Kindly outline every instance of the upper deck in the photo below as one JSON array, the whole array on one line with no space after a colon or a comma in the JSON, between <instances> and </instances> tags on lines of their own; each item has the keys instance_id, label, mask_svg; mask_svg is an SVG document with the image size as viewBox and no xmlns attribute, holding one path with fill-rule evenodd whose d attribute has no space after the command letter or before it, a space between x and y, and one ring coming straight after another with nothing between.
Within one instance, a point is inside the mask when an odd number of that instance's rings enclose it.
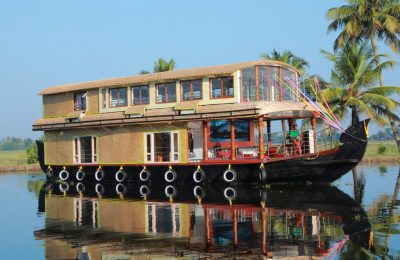
<instances>
[{"instance_id":1,"label":"upper deck","mask_svg":"<svg viewBox=\"0 0 400 260\"><path fill-rule=\"evenodd\" d=\"M295 87L298 83L298 71L291 66L277 61L260 60L233 64L155 73L56 86L42 90L39 94L43 96L43 118L36 120L33 126L33 130L48 130L101 125L126 124L180 120L184 120L238 117L248 117L262 115L273 117L281 113L287 116L294 115L308 117L313 109L298 100L298 91Z\"/></svg>"}]
</instances>

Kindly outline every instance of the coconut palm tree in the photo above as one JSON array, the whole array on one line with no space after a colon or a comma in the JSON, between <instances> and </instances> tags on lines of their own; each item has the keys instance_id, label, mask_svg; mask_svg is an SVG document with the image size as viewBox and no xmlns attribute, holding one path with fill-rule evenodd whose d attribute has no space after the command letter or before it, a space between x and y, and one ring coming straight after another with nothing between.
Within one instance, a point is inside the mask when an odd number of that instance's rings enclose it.
<instances>
[{"instance_id":1,"label":"coconut palm tree","mask_svg":"<svg viewBox=\"0 0 400 260\"><path fill-rule=\"evenodd\" d=\"M161 58L160 58L154 63L154 67L153 71L156 72L161 72L170 71L174 70L175 66L176 63L174 59L171 58L170 61L167 61Z\"/></svg>"},{"instance_id":2,"label":"coconut palm tree","mask_svg":"<svg viewBox=\"0 0 400 260\"><path fill-rule=\"evenodd\" d=\"M326 14L327 17L331 22L328 27L328 32L340 30L339 35L335 41L334 48L336 49L347 41L358 43L364 41L370 41L374 54L375 63L378 67L380 63L377 45L377 40L381 40L395 52L399 54L400 48L400 0L347 0L348 4L342 6L329 9ZM400 153L400 137L395 123L396 119L386 106L380 113L390 112L385 115L389 118L389 122ZM379 76L380 86L384 86L384 82L382 74Z\"/></svg>"},{"instance_id":3,"label":"coconut palm tree","mask_svg":"<svg viewBox=\"0 0 400 260\"><path fill-rule=\"evenodd\" d=\"M294 68L298 69L302 76L305 72L306 68L310 67L309 66L309 63L304 59L293 54L292 52L287 50L282 53L280 53L276 50L275 49L269 54L270 53L265 53L261 54L261 58L268 60L274 60L289 64L293 66Z\"/></svg>"},{"instance_id":4,"label":"coconut palm tree","mask_svg":"<svg viewBox=\"0 0 400 260\"><path fill-rule=\"evenodd\" d=\"M357 45L347 42L334 53L330 53L326 51L321 51L330 61L334 63L334 67L331 72L331 82L334 87L330 87L324 90L322 94L331 106L333 110L339 117L343 117L347 114L350 107L352 124L359 122L359 116L363 114L372 119L381 125L385 125L386 121L382 114L383 110L390 110L394 111L400 104L390 96L394 94L400 94L400 88L389 86L375 86L378 82L382 70L388 67L391 67L395 64L385 55L379 55L380 58L388 59L376 66L375 64L373 51L367 43Z\"/></svg>"}]
</instances>

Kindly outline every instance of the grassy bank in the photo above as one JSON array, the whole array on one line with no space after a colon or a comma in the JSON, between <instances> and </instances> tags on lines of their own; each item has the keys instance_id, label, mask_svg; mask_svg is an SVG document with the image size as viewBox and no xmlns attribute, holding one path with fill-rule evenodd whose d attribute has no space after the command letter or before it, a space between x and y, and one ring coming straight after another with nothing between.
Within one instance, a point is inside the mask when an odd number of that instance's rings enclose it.
<instances>
[{"instance_id":1,"label":"grassy bank","mask_svg":"<svg viewBox=\"0 0 400 260\"><path fill-rule=\"evenodd\" d=\"M364 157L364 161L377 162L399 162L400 160L400 154L398 151L395 141L369 141L366 152ZM383 153L379 153L379 148L381 147L385 147L385 151Z\"/></svg>"},{"instance_id":2,"label":"grassy bank","mask_svg":"<svg viewBox=\"0 0 400 260\"><path fill-rule=\"evenodd\" d=\"M33 164L29 165L25 162L27 161L26 154L25 150L19 150L15 151L0 151L0 172L15 172L22 171L20 172L27 171L37 171L40 169L38 164Z\"/></svg>"}]
</instances>

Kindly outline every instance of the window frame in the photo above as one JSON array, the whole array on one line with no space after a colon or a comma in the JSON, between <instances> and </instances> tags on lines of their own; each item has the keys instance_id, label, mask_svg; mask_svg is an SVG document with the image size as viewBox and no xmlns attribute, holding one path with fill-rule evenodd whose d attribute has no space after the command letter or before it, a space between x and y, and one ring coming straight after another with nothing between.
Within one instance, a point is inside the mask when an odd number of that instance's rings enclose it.
<instances>
[{"instance_id":1,"label":"window frame","mask_svg":"<svg viewBox=\"0 0 400 260\"><path fill-rule=\"evenodd\" d=\"M97 152L98 152L97 136L80 136L78 137L74 137L73 140L73 160L74 164L94 164L98 163L98 156ZM82 163L81 144L81 138L85 138L86 137L90 137L91 139L91 162L86 162Z\"/></svg>"},{"instance_id":2,"label":"window frame","mask_svg":"<svg viewBox=\"0 0 400 260\"><path fill-rule=\"evenodd\" d=\"M108 92L106 88L103 88L101 91L102 99L101 97L102 106L101 104L102 108L102 109L106 109L107 107L108 102L107 97L107 92Z\"/></svg>"},{"instance_id":3,"label":"window frame","mask_svg":"<svg viewBox=\"0 0 400 260\"><path fill-rule=\"evenodd\" d=\"M145 85L139 85L131 86L131 105L141 105L150 104L150 86L147 84L143 84ZM139 98L140 102L136 104L134 102L134 88L138 88L139 90ZM149 101L145 102L147 103L143 102L143 98L142 89L146 87L147 88L148 94L147 100Z\"/></svg>"},{"instance_id":4,"label":"window frame","mask_svg":"<svg viewBox=\"0 0 400 260\"><path fill-rule=\"evenodd\" d=\"M184 80L180 82L180 92L181 96L180 101L182 102L198 100L202 100L203 98L203 88L202 79L194 79L190 80ZM190 99L188 100L184 100L183 86L184 85L182 84L186 82L190 82ZM198 98L194 99L193 82L195 81L199 81L200 83L200 98Z\"/></svg>"},{"instance_id":5,"label":"window frame","mask_svg":"<svg viewBox=\"0 0 400 260\"><path fill-rule=\"evenodd\" d=\"M156 83L155 86L156 90L155 92L156 104L174 103L178 102L177 101L177 90L176 86L177 84L175 80L174 82L170 81L172 82ZM168 99L167 100L166 102L160 101L162 102L159 102L158 97L159 90L159 86L163 85L164 89L164 95L168 98L168 89L167 85L173 83L175 87L175 100L171 101Z\"/></svg>"},{"instance_id":6,"label":"window frame","mask_svg":"<svg viewBox=\"0 0 400 260\"><path fill-rule=\"evenodd\" d=\"M109 108L127 107L129 102L129 98L128 89L127 87L119 87L117 88L109 88L108 92L109 96L108 102ZM118 102L116 106L111 106L111 102L112 98L111 93L112 90L118 90ZM120 90L121 90L124 89L126 90L126 105L121 105L120 102L121 98L120 97Z\"/></svg>"},{"instance_id":7,"label":"window frame","mask_svg":"<svg viewBox=\"0 0 400 260\"><path fill-rule=\"evenodd\" d=\"M219 99L234 98L235 96L235 90L234 77L232 76L224 76L220 77L214 77L209 79L210 98L211 99ZM224 80L222 80L226 78L230 78L232 79L233 95L231 96L224 96ZM220 79L222 84L221 85L221 96L219 97L213 97L213 89L212 80L216 80L214 79Z\"/></svg>"},{"instance_id":8,"label":"window frame","mask_svg":"<svg viewBox=\"0 0 400 260\"><path fill-rule=\"evenodd\" d=\"M146 163L163 163L167 164L173 162L179 162L180 158L180 151L179 142L180 138L178 129L173 131L166 131L148 132L144 133L144 154L145 152L144 158ZM170 161L160 162L156 161L155 154L155 134L159 134L162 133L168 133L170 136ZM148 150L148 137L150 137L150 153ZM147 159L150 158L150 160Z\"/></svg>"}]
</instances>

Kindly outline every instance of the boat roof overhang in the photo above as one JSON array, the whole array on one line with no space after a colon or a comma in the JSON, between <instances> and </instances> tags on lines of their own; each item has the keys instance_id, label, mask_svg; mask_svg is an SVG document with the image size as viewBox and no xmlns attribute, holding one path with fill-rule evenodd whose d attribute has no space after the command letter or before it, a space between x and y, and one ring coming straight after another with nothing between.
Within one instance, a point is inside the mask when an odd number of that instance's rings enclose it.
<instances>
[{"instance_id":1,"label":"boat roof overhang","mask_svg":"<svg viewBox=\"0 0 400 260\"><path fill-rule=\"evenodd\" d=\"M105 88L105 87L109 88L134 85L162 82L209 77L224 76L231 75L237 71L246 68L263 65L268 66L283 67L299 74L299 71L291 65L281 62L273 60L258 60L256 61L250 61L238 63L204 67L185 69L180 69L172 71L161 72L130 76L83 82L66 84L49 87L40 91L38 95L48 95L68 92L83 91L92 89Z\"/></svg>"},{"instance_id":2,"label":"boat roof overhang","mask_svg":"<svg viewBox=\"0 0 400 260\"><path fill-rule=\"evenodd\" d=\"M127 125L159 123L183 121L206 120L218 119L223 120L237 118L254 118L262 116L265 118L275 119L282 118L300 118L311 117L313 113L310 105L302 102L284 101L262 101L256 102L233 104L203 105L195 104L191 104L190 109L181 109L184 107L177 107L161 108L155 109L150 107L142 106L137 109L128 108L125 112L122 111L118 112L94 114L83 114L78 118L62 117L37 119L33 126L33 131L41 131L58 130L74 128L100 127L118 125Z\"/></svg>"}]
</instances>

